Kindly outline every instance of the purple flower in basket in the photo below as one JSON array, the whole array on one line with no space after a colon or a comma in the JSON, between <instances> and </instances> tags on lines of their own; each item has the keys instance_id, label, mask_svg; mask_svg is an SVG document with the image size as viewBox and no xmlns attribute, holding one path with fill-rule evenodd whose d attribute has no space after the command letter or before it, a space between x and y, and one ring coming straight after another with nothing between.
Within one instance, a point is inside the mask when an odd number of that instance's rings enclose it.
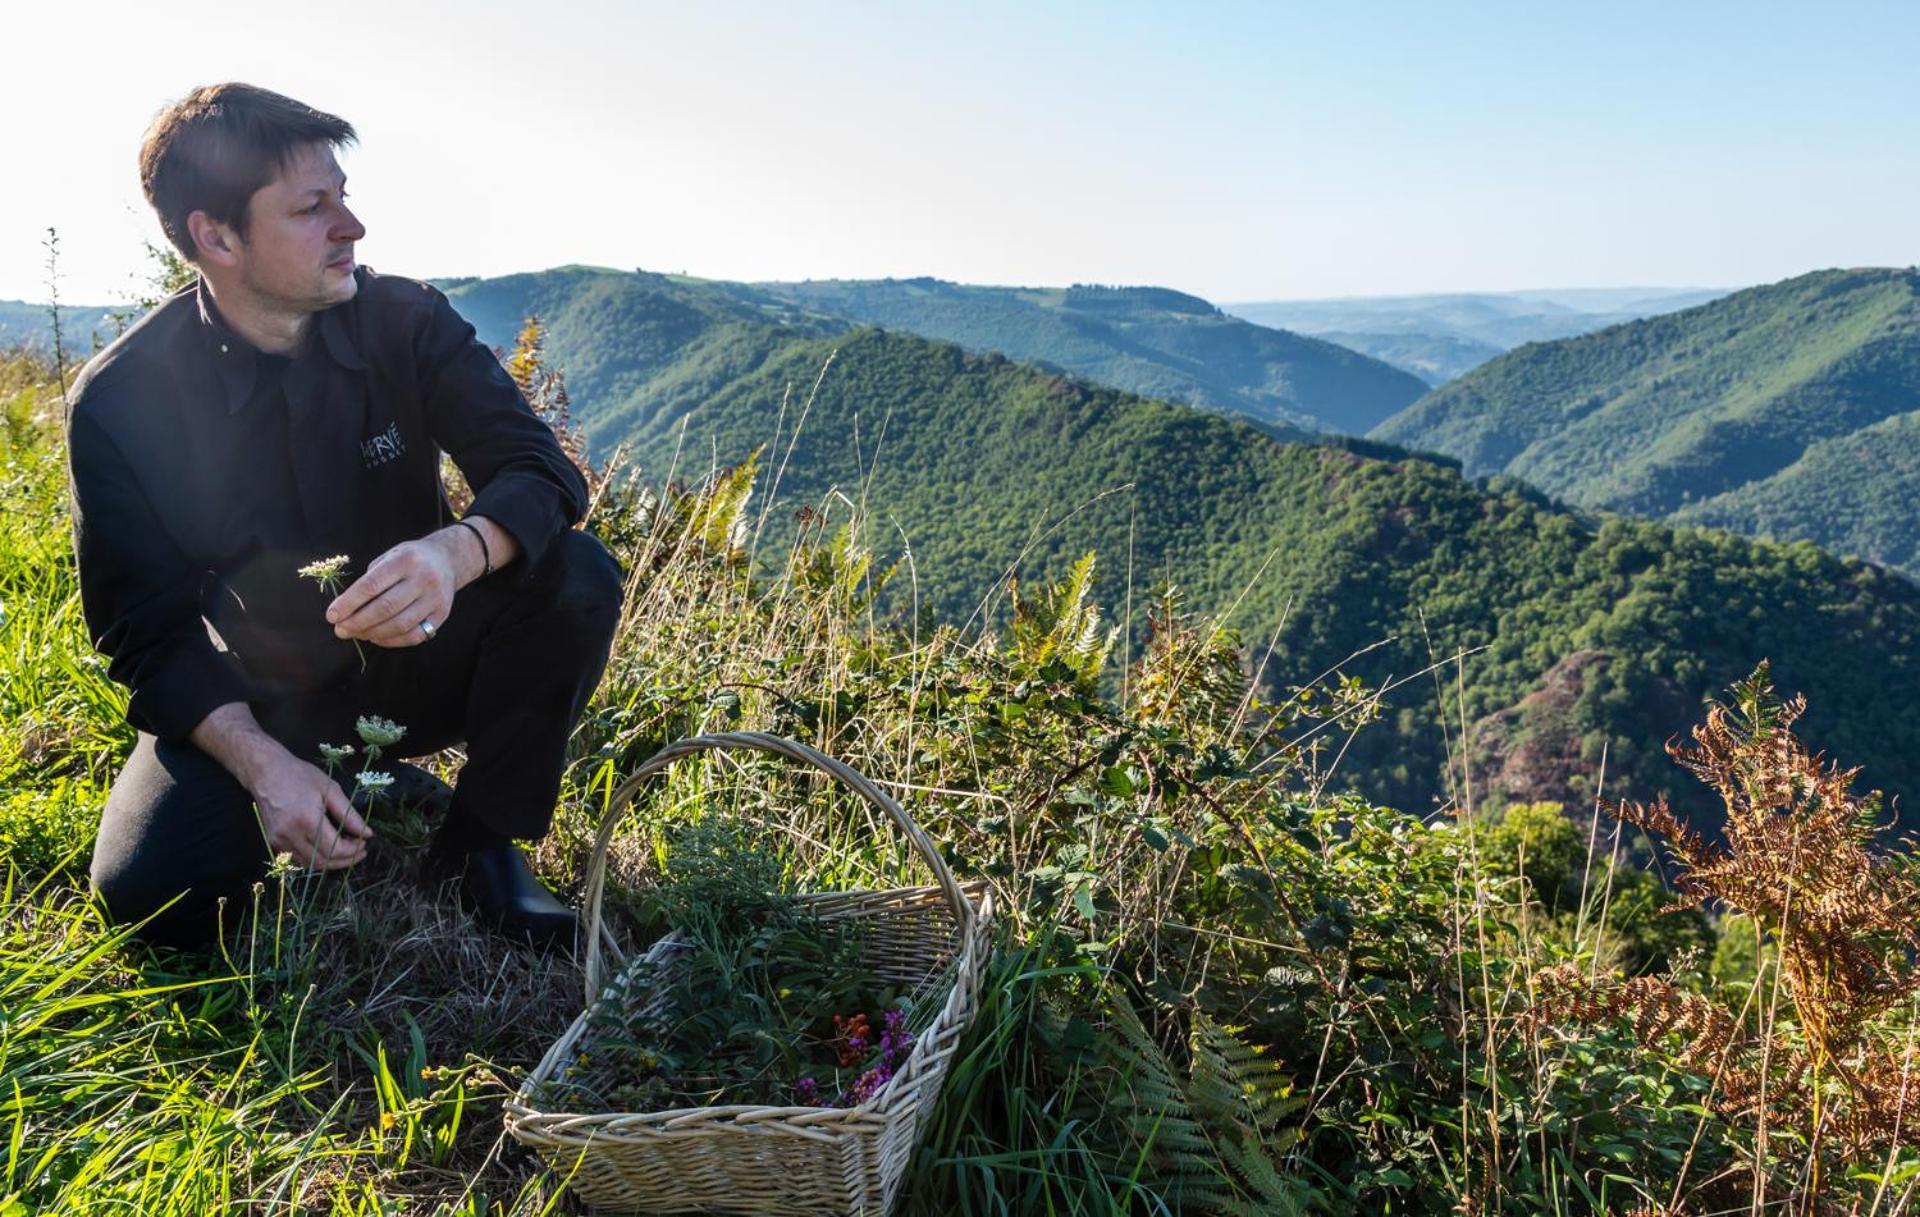
<instances>
[{"instance_id":1,"label":"purple flower in basket","mask_svg":"<svg viewBox=\"0 0 1920 1217\"><path fill-rule=\"evenodd\" d=\"M892 1063L897 1056L903 1056L912 1044L913 1036L905 1027L905 1012L895 1009L886 1012L883 1017L883 1031L879 1045L883 1063Z\"/></svg>"},{"instance_id":2,"label":"purple flower in basket","mask_svg":"<svg viewBox=\"0 0 1920 1217\"><path fill-rule=\"evenodd\" d=\"M801 1104L809 1106L821 1106L821 1094L818 1082L814 1077L808 1076L800 1079L796 1085L796 1092Z\"/></svg>"},{"instance_id":3,"label":"purple flower in basket","mask_svg":"<svg viewBox=\"0 0 1920 1217\"><path fill-rule=\"evenodd\" d=\"M842 1100L849 1105L856 1105L870 1101L893 1079L899 1065L908 1054L914 1037L905 1025L905 1013L898 1010L889 1010L883 1017L883 1028L878 1044L878 1058L874 1065L861 1074Z\"/></svg>"},{"instance_id":4,"label":"purple flower in basket","mask_svg":"<svg viewBox=\"0 0 1920 1217\"><path fill-rule=\"evenodd\" d=\"M849 1094L850 1105L857 1105L871 1100L885 1085L893 1075L892 1069L884 1064L868 1070L858 1078Z\"/></svg>"}]
</instances>

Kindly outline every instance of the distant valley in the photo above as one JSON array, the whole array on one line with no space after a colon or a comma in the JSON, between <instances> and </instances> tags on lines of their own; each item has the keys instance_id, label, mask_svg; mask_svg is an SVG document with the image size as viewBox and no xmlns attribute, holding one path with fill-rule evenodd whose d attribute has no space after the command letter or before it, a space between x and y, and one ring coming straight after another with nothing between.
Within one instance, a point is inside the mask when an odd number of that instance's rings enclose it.
<instances>
[{"instance_id":1,"label":"distant valley","mask_svg":"<svg viewBox=\"0 0 1920 1217\"><path fill-rule=\"evenodd\" d=\"M51 353L53 330L48 305L14 301L0 301L0 351L21 347ZM69 358L84 360L94 348L96 338L101 346L111 341L117 331L110 314L117 310L103 306L62 306L60 310L60 328L63 347Z\"/></svg>"},{"instance_id":2,"label":"distant valley","mask_svg":"<svg viewBox=\"0 0 1920 1217\"><path fill-rule=\"evenodd\" d=\"M1727 293L1721 289L1630 288L1415 295L1233 303L1222 306L1229 313L1259 324L1324 338L1409 371L1430 385L1442 384L1520 345L1582 335L1621 323L1697 306Z\"/></svg>"}]
</instances>

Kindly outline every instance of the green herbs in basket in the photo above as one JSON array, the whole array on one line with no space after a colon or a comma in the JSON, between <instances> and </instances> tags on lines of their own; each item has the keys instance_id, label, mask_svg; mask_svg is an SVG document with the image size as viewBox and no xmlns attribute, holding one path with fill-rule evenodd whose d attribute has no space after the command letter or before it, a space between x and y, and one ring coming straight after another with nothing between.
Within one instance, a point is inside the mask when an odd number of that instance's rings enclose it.
<instances>
[{"instance_id":1,"label":"green herbs in basket","mask_svg":"<svg viewBox=\"0 0 1920 1217\"><path fill-rule=\"evenodd\" d=\"M783 890L783 866L764 840L737 823L710 818L670 834L663 882L652 897L656 912L681 938L666 961L639 957L618 974L592 1006L576 1057L548 1086L547 1100L582 1113L732 1105L851 1106L874 1096L906 1058L919 1025L909 993L875 985L863 966L859 924L847 920L824 922L801 900Z\"/></svg>"}]
</instances>

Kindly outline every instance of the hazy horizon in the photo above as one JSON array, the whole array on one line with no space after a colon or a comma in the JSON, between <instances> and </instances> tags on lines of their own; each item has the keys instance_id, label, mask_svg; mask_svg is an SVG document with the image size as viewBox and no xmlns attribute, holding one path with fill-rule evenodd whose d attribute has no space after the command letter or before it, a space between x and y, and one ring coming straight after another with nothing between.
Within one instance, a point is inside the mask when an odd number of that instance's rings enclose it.
<instances>
[{"instance_id":1,"label":"hazy horizon","mask_svg":"<svg viewBox=\"0 0 1920 1217\"><path fill-rule=\"evenodd\" d=\"M1706 291L1730 292L1758 284L1718 285L1629 283L1625 284L1581 284L1508 288L1467 288L1417 292L1387 292L1351 295L1311 296L1277 296L1229 300L1201 296L1224 310L1234 306L1272 303L1305 304L1397 300L1411 301L1459 296L1547 296L1582 292L1672 294ZM672 275L718 282L804 282L809 278L775 279L763 275L731 280L690 270L615 266L580 262L563 262L549 266L509 269L486 275L462 273L421 273L366 264L375 271L437 282L543 273L574 265L621 273L633 272ZM886 276L811 275L814 282L899 280L931 277L969 287L1021 290L1066 288L1074 284L1030 282L976 282L923 274L902 274ZM62 308L121 307L126 299L81 299L73 297L63 272L60 299ZM1179 283L1126 283L1110 280L1083 280L1104 286L1167 288L1198 295ZM0 296L0 303L45 305L47 295L42 291L28 296ZM1833 268L1809 267L1804 273Z\"/></svg>"}]
</instances>

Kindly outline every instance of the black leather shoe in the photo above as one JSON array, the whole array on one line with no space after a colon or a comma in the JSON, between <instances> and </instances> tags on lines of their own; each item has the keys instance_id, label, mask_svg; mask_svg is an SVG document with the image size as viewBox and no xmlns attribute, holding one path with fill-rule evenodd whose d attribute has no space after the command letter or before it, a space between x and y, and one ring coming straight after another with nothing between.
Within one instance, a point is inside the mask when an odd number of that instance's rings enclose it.
<instances>
[{"instance_id":1,"label":"black leather shoe","mask_svg":"<svg viewBox=\"0 0 1920 1217\"><path fill-rule=\"evenodd\" d=\"M459 901L476 917L506 937L540 948L573 947L578 934L579 917L540 882L519 847L511 843L460 852L429 850L422 876L431 887L457 879Z\"/></svg>"}]
</instances>

